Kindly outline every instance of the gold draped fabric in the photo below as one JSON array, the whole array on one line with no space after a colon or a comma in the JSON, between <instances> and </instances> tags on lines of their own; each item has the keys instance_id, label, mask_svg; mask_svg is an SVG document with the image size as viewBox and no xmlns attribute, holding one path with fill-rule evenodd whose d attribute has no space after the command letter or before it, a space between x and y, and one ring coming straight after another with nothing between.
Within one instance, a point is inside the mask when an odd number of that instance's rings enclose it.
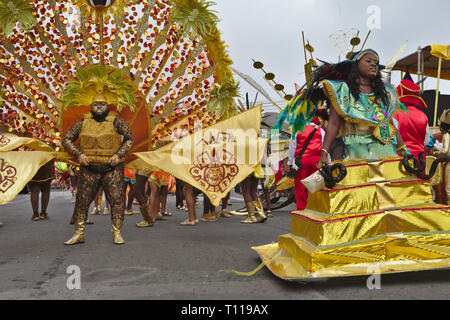
<instances>
[{"instance_id":1,"label":"gold draped fabric","mask_svg":"<svg viewBox=\"0 0 450 320\"><path fill-rule=\"evenodd\" d=\"M68 160L70 157L67 153L55 152L51 147L40 141L32 138L20 137L13 134L8 134L2 133L0 136L0 205L6 204L14 199L17 195L33 177L41 167L53 159L64 161ZM24 146L38 151L12 151L22 146Z\"/></svg>"},{"instance_id":2,"label":"gold draped fabric","mask_svg":"<svg viewBox=\"0 0 450 320\"><path fill-rule=\"evenodd\" d=\"M54 151L51 147L44 143L36 139L24 137L20 137L13 134L5 133L0 133L0 152L11 151L20 147L23 146L27 147L36 151L45 151L52 152Z\"/></svg>"},{"instance_id":3,"label":"gold draped fabric","mask_svg":"<svg viewBox=\"0 0 450 320\"><path fill-rule=\"evenodd\" d=\"M214 206L219 206L222 199L240 182L253 172L263 157L267 140L259 137L259 133L261 121L261 105L249 110L190 135L187 135L176 141L150 152L134 153L149 165L155 167L176 177L199 189L206 194Z\"/></svg>"},{"instance_id":4,"label":"gold draped fabric","mask_svg":"<svg viewBox=\"0 0 450 320\"><path fill-rule=\"evenodd\" d=\"M38 151L11 151L9 152L0 152L0 205L6 204L14 199L17 195L33 177L41 167L56 157L54 153Z\"/></svg>"}]
</instances>

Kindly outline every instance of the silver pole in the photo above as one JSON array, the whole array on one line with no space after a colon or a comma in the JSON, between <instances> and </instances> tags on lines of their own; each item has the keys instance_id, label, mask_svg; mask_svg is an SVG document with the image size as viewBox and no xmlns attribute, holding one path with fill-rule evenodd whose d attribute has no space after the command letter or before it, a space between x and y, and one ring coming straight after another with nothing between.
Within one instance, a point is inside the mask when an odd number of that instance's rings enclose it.
<instances>
[{"instance_id":1,"label":"silver pole","mask_svg":"<svg viewBox=\"0 0 450 320\"><path fill-rule=\"evenodd\" d=\"M417 71L418 79L418 83L420 83L422 79L422 49L419 45L418 50L418 73Z\"/></svg>"}]
</instances>

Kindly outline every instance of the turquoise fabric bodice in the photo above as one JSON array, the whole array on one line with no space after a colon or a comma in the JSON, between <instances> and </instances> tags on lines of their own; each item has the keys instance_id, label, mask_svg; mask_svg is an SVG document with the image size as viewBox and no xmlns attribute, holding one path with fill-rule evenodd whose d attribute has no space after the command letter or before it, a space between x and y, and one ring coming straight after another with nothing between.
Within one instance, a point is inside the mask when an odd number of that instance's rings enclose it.
<instances>
[{"instance_id":1,"label":"turquoise fabric bodice","mask_svg":"<svg viewBox=\"0 0 450 320\"><path fill-rule=\"evenodd\" d=\"M395 136L396 129L391 123L391 119L398 106L398 100L395 88L390 84L385 84L387 93L390 101L390 105L386 106L381 102L376 101L375 94L360 94L358 101L353 97L346 82L342 81L331 81L327 80L323 81L325 93L337 112L345 122L341 127L341 133L337 143L341 145L342 158L347 159L370 159L390 157L397 155L397 140Z\"/></svg>"}]
</instances>

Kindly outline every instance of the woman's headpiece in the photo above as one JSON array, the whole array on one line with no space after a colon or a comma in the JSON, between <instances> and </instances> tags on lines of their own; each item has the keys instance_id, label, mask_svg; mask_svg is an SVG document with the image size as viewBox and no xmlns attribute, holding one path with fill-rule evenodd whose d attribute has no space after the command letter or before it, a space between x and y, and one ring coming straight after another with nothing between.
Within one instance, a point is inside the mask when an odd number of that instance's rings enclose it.
<instances>
[{"instance_id":1,"label":"woman's headpiece","mask_svg":"<svg viewBox=\"0 0 450 320\"><path fill-rule=\"evenodd\" d=\"M95 101L103 101L114 106L119 113L125 106L134 111L137 92L137 88L128 75L123 70L114 68L106 65L91 65L83 67L78 70L75 78L70 81L66 87L65 93L62 98L65 107L72 106L85 106L90 105Z\"/></svg>"},{"instance_id":2,"label":"woman's headpiece","mask_svg":"<svg viewBox=\"0 0 450 320\"><path fill-rule=\"evenodd\" d=\"M450 125L450 109L445 109L447 110L444 110L440 118L440 122L441 124L445 124Z\"/></svg>"}]
</instances>

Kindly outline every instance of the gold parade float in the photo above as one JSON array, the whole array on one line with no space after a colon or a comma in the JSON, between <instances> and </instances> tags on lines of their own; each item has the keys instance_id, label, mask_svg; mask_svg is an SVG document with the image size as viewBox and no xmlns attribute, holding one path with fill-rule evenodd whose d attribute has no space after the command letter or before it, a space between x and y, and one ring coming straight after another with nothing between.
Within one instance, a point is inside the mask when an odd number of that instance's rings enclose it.
<instances>
[{"instance_id":1,"label":"gold parade float","mask_svg":"<svg viewBox=\"0 0 450 320\"><path fill-rule=\"evenodd\" d=\"M359 160L347 160L342 162L347 169L347 176L333 189L324 189L309 196L307 210L292 212L290 233L279 236L278 243L253 248L260 256L268 268L276 275L284 279L306 279L362 275L376 273L390 273L441 268L447 268L450 264L450 207L434 203L432 198L430 184L405 171L401 158L388 158L375 161Z\"/></svg>"}]
</instances>

